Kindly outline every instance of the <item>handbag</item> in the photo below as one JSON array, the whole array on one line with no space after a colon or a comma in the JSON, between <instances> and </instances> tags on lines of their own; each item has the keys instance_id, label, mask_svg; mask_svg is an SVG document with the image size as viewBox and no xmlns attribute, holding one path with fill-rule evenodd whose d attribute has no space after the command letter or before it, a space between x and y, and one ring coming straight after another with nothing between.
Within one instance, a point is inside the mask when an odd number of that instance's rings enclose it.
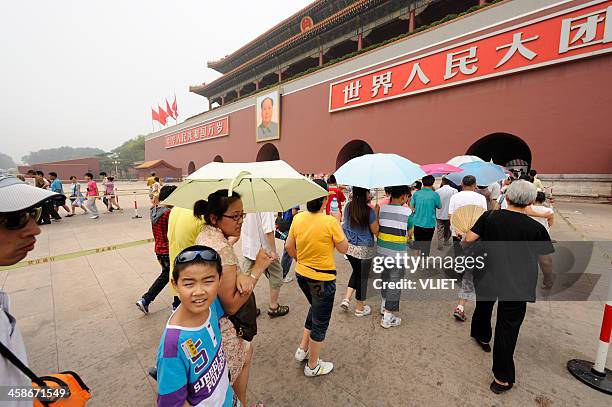
<instances>
[{"instance_id":1,"label":"handbag","mask_svg":"<svg viewBox=\"0 0 612 407\"><path fill-rule=\"evenodd\" d=\"M41 388L47 388L49 397L41 397L34 399L33 405L36 407L81 407L86 405L87 401L91 398L91 394L90 390L77 373L70 371L66 371L54 374L38 377L12 352L0 341L0 353L18 368L22 372L32 380L32 386L34 389Z\"/></svg>"},{"instance_id":2,"label":"handbag","mask_svg":"<svg viewBox=\"0 0 612 407\"><path fill-rule=\"evenodd\" d=\"M256 320L257 316L257 309L255 297L253 293L251 293L248 299L234 315L229 315L228 318L234 326L237 336L249 342L251 342L257 333L257 324Z\"/></svg>"}]
</instances>

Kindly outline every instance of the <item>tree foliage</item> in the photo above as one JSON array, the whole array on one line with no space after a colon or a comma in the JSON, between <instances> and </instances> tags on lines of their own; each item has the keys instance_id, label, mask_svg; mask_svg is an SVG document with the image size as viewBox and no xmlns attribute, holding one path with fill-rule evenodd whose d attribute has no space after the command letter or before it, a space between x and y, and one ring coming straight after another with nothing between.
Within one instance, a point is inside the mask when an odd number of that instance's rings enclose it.
<instances>
[{"instance_id":1,"label":"tree foliage","mask_svg":"<svg viewBox=\"0 0 612 407\"><path fill-rule=\"evenodd\" d=\"M98 148L86 147L78 147L62 146L57 148L43 149L30 153L22 157L23 162L31 165L34 164L54 161L67 160L71 159L95 156L104 153L104 151Z\"/></svg>"},{"instance_id":2,"label":"tree foliage","mask_svg":"<svg viewBox=\"0 0 612 407\"><path fill-rule=\"evenodd\" d=\"M121 145L113 150L109 153L105 153L97 156L100 163L100 169L108 173L108 174L115 173L115 167L118 171L120 176L125 177L129 168L134 166L134 163L144 161L145 151L145 139L143 135L140 135L125 142Z\"/></svg>"},{"instance_id":3,"label":"tree foliage","mask_svg":"<svg viewBox=\"0 0 612 407\"><path fill-rule=\"evenodd\" d=\"M15 168L16 166L15 162L13 160L9 155L2 153L0 153L0 169L5 169Z\"/></svg>"}]
</instances>

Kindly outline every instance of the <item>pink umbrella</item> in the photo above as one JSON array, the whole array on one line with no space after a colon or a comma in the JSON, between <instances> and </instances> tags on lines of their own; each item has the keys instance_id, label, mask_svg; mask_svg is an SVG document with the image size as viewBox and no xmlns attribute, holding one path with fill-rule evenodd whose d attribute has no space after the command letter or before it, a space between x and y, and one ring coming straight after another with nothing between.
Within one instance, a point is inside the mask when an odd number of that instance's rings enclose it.
<instances>
[{"instance_id":1,"label":"pink umbrella","mask_svg":"<svg viewBox=\"0 0 612 407\"><path fill-rule=\"evenodd\" d=\"M423 171L428 175L441 174L447 174L451 173L460 172L464 169L449 164L443 163L437 163L435 164L428 164L420 166Z\"/></svg>"}]
</instances>

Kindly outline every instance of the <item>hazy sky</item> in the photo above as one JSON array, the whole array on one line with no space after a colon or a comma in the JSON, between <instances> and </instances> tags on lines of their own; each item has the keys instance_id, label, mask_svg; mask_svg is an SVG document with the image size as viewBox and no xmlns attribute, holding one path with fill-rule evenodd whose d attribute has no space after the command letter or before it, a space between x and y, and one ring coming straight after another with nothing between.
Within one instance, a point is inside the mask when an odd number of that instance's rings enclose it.
<instances>
[{"instance_id":1,"label":"hazy sky","mask_svg":"<svg viewBox=\"0 0 612 407\"><path fill-rule=\"evenodd\" d=\"M221 75L205 66L206 61L219 59L237 49L311 2L313 0L175 0L70 0L37 1L1 1L0 31L0 152L8 154L17 162L30 151L67 145L75 147L98 147L108 151L134 136L151 132L151 106L165 105L165 97L171 102L176 91L179 113L179 122L206 109L206 98L188 92L188 86L210 81Z\"/></svg>"}]
</instances>

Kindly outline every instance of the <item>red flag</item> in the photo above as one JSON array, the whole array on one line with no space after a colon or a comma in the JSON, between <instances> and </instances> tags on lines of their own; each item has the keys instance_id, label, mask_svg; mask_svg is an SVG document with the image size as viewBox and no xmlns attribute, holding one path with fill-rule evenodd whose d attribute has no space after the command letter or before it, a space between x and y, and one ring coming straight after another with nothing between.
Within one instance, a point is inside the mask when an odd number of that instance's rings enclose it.
<instances>
[{"instance_id":1,"label":"red flag","mask_svg":"<svg viewBox=\"0 0 612 407\"><path fill-rule=\"evenodd\" d=\"M159 118L159 122L163 125L165 126L167 122L168 113L165 111L158 105Z\"/></svg>"},{"instance_id":2,"label":"red flag","mask_svg":"<svg viewBox=\"0 0 612 407\"><path fill-rule=\"evenodd\" d=\"M166 111L171 118L176 119L176 117L174 115L172 108L171 108L169 103L166 98Z\"/></svg>"},{"instance_id":3,"label":"red flag","mask_svg":"<svg viewBox=\"0 0 612 407\"><path fill-rule=\"evenodd\" d=\"M151 108L152 120L154 120L160 122L160 118L159 114L155 109Z\"/></svg>"},{"instance_id":4,"label":"red flag","mask_svg":"<svg viewBox=\"0 0 612 407\"><path fill-rule=\"evenodd\" d=\"M178 116L177 106L176 95L174 95L174 101L172 105L172 108L174 115L175 120Z\"/></svg>"}]
</instances>

